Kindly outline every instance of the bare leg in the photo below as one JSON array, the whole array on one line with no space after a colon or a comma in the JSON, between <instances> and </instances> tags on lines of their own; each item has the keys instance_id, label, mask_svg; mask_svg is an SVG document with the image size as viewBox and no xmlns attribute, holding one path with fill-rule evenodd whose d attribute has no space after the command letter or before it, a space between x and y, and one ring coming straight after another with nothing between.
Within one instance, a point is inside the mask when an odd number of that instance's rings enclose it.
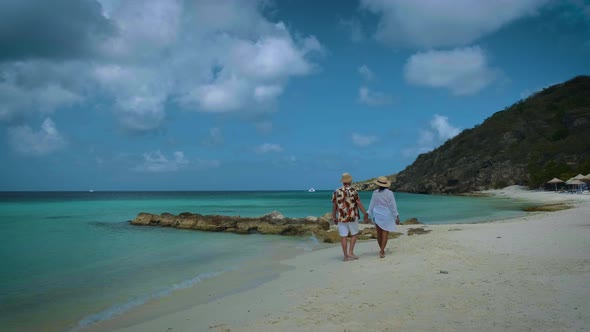
<instances>
[{"instance_id":1,"label":"bare leg","mask_svg":"<svg viewBox=\"0 0 590 332\"><path fill-rule=\"evenodd\" d=\"M348 253L348 257L351 259L358 259L358 257L354 255L354 249L357 239L357 235L353 235L351 238L350 249Z\"/></svg>"},{"instance_id":2,"label":"bare leg","mask_svg":"<svg viewBox=\"0 0 590 332\"><path fill-rule=\"evenodd\" d=\"M376 224L377 235L377 239L380 250L382 247L382 232L383 232L381 228L377 225Z\"/></svg>"},{"instance_id":3,"label":"bare leg","mask_svg":"<svg viewBox=\"0 0 590 332\"><path fill-rule=\"evenodd\" d=\"M341 243L342 249L344 256L343 262L344 261L350 260L349 259L347 252L347 237L345 236L343 237L341 237Z\"/></svg>"},{"instance_id":4,"label":"bare leg","mask_svg":"<svg viewBox=\"0 0 590 332\"><path fill-rule=\"evenodd\" d=\"M384 253L387 236L387 232L382 229L377 225L376 224L378 243L380 248L379 257L383 258L385 255L385 251Z\"/></svg>"},{"instance_id":5,"label":"bare leg","mask_svg":"<svg viewBox=\"0 0 590 332\"><path fill-rule=\"evenodd\" d=\"M384 257L385 255L385 250L388 240L388 231L383 230L382 233L382 246L381 251L383 254Z\"/></svg>"}]
</instances>

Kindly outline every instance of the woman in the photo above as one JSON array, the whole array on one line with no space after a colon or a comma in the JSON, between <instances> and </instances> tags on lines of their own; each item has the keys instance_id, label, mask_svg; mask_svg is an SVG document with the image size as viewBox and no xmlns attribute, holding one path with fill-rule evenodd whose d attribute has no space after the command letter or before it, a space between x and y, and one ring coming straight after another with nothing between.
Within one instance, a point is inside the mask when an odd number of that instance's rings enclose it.
<instances>
[{"instance_id":1,"label":"woman","mask_svg":"<svg viewBox=\"0 0 590 332\"><path fill-rule=\"evenodd\" d=\"M396 202L392 191L388 189L391 183L385 176L380 176L373 182L380 188L373 192L368 211L376 226L377 232L377 238L380 249L379 257L385 257L385 249L388 239L388 233L395 230L397 225L399 225L399 214L397 210Z\"/></svg>"}]
</instances>

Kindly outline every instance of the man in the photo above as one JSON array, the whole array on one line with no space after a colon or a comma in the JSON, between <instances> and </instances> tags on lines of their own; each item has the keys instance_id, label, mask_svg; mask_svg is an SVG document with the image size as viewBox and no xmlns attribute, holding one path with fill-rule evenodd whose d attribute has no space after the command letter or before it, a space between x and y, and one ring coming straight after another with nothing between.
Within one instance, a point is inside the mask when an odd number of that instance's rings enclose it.
<instances>
[{"instance_id":1,"label":"man","mask_svg":"<svg viewBox=\"0 0 590 332\"><path fill-rule=\"evenodd\" d=\"M334 223L338 226L339 234L341 238L341 243L344 256L344 261L359 259L354 254L354 247L356 243L359 226L358 220L360 216L359 209L364 213L364 221L368 221L368 214L364 206L361 201L357 191L351 187L352 177L349 173L343 173L341 178L342 186L334 191L332 195L333 210L332 215ZM347 238L350 233L351 237L350 246L348 249L348 243Z\"/></svg>"}]
</instances>

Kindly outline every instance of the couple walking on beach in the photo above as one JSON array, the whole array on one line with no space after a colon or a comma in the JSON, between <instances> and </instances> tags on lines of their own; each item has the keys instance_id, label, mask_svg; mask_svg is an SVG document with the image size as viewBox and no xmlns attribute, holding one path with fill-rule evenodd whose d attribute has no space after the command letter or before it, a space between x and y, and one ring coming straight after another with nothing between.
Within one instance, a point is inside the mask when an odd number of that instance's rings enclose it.
<instances>
[{"instance_id":1,"label":"couple walking on beach","mask_svg":"<svg viewBox=\"0 0 590 332\"><path fill-rule=\"evenodd\" d=\"M345 261L359 259L354 254L354 248L356 243L359 230L360 209L364 215L363 222L369 223L369 214L377 229L377 238L380 250L379 257L385 257L385 249L388 238L388 233L395 230L395 225L399 225L399 216L395 199L392 191L388 189L391 183L386 177L381 176L373 181L379 188L373 192L368 211L366 210L361 200L357 191L351 186L352 180L352 176L348 173L343 173L341 178L342 186L334 191L332 195L332 202L333 206L332 213L333 221L338 227L343 252ZM350 245L348 245L348 236L351 235Z\"/></svg>"}]
</instances>

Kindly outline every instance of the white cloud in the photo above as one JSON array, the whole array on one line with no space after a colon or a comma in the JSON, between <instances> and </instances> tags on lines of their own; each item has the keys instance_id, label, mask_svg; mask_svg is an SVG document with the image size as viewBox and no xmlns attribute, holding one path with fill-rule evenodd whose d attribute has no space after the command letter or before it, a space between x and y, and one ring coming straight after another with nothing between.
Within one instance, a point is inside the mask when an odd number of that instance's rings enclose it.
<instances>
[{"instance_id":1,"label":"white cloud","mask_svg":"<svg viewBox=\"0 0 590 332\"><path fill-rule=\"evenodd\" d=\"M361 7L380 16L377 31L375 36L379 41L392 46L405 46L422 48L451 47L466 45L498 30L502 27L523 17L535 15L541 7L550 2L550 0L522 0L518 1L508 0L485 1L459 0L361 0Z\"/></svg>"},{"instance_id":2,"label":"white cloud","mask_svg":"<svg viewBox=\"0 0 590 332\"><path fill-rule=\"evenodd\" d=\"M352 133L352 141L355 146L361 147L365 147L373 144L377 142L378 138L375 136L367 136L356 133Z\"/></svg>"},{"instance_id":3,"label":"white cloud","mask_svg":"<svg viewBox=\"0 0 590 332\"><path fill-rule=\"evenodd\" d=\"M368 81L375 79L375 75L367 65L363 65L358 68L358 71L362 78L363 78Z\"/></svg>"},{"instance_id":4,"label":"white cloud","mask_svg":"<svg viewBox=\"0 0 590 332\"><path fill-rule=\"evenodd\" d=\"M50 118L46 118L42 124L40 130L36 132L26 125L8 128L9 139L12 146L16 151L24 155L41 156L50 154L65 147L66 141L57 129L54 122Z\"/></svg>"},{"instance_id":5,"label":"white cloud","mask_svg":"<svg viewBox=\"0 0 590 332\"><path fill-rule=\"evenodd\" d=\"M445 141L452 138L460 133L460 129L452 126L448 121L448 117L435 114L432 119L430 123L431 128L436 132L437 136L441 141Z\"/></svg>"},{"instance_id":6,"label":"white cloud","mask_svg":"<svg viewBox=\"0 0 590 332\"><path fill-rule=\"evenodd\" d=\"M448 117L437 114L435 114L429 122L429 129L419 129L419 136L416 145L402 150L402 155L407 158L412 158L422 153L428 152L434 149L448 140L454 137L460 133L462 130L450 124Z\"/></svg>"},{"instance_id":7,"label":"white cloud","mask_svg":"<svg viewBox=\"0 0 590 332\"><path fill-rule=\"evenodd\" d=\"M166 172L175 172L189 164L189 161L185 157L183 152L179 151L174 152L172 158L169 159L163 154L158 150L157 151L149 152L143 154L143 162L139 165L134 168L134 170L141 172L159 173Z\"/></svg>"},{"instance_id":8,"label":"white cloud","mask_svg":"<svg viewBox=\"0 0 590 332\"><path fill-rule=\"evenodd\" d=\"M115 113L118 118L125 128L136 131L148 131L159 127L165 119L164 103L167 98L168 83L166 77L161 77L161 73L155 68L144 67L140 65L122 64L101 64L93 67L92 76L105 94L112 98Z\"/></svg>"},{"instance_id":9,"label":"white cloud","mask_svg":"<svg viewBox=\"0 0 590 332\"><path fill-rule=\"evenodd\" d=\"M242 1L238 0L162 1L158 0L130 1L96 0L104 5L102 13L84 8L94 19L88 23L105 27L99 38L87 38L83 41L94 45L80 45L76 51L83 55L73 59L62 57L57 62L55 52L32 47L27 52L39 51L36 60L22 57L0 62L0 72L3 76L0 85L0 121L9 122L28 112L51 112L78 102L97 100L108 103L117 118L124 127L135 131L149 131L159 128L166 119L166 106L172 102L187 110L218 113L237 112L264 112L272 109L292 78L312 74L317 68L314 58L324 53L324 48L314 36L307 36L292 32L281 22L273 22L261 13L267 0ZM71 34L76 35L77 31L93 31L91 27L76 27ZM36 34L35 41L45 34ZM27 46L27 39L18 41ZM30 15L44 15L36 11ZM34 22L23 17L24 22ZM85 24L83 19L75 24Z\"/></svg>"},{"instance_id":10,"label":"white cloud","mask_svg":"<svg viewBox=\"0 0 590 332\"><path fill-rule=\"evenodd\" d=\"M24 87L13 81L8 81L4 82L0 82L0 122L11 122L16 119L24 117L35 110L41 113L52 113L57 109L70 106L81 101L83 98L76 93L65 88L55 83L51 83L31 88Z\"/></svg>"},{"instance_id":11,"label":"white cloud","mask_svg":"<svg viewBox=\"0 0 590 332\"><path fill-rule=\"evenodd\" d=\"M255 148L255 152L258 154L262 154L274 152L281 152L284 150L283 149L279 144L265 143Z\"/></svg>"},{"instance_id":12,"label":"white cloud","mask_svg":"<svg viewBox=\"0 0 590 332\"><path fill-rule=\"evenodd\" d=\"M303 49L299 49L294 43L292 39L285 36L279 36L277 37L269 37L259 40L255 43L245 40L239 40L234 42L232 53L232 65L243 75L250 78L263 80L271 80L280 79L292 75L303 75L307 74L311 71L312 67L304 58ZM311 43L303 41L305 46L309 46ZM317 48L312 46L309 50L317 50ZM282 25L278 29L286 29Z\"/></svg>"},{"instance_id":13,"label":"white cloud","mask_svg":"<svg viewBox=\"0 0 590 332\"><path fill-rule=\"evenodd\" d=\"M43 112L52 112L57 109L64 107L69 106L81 101L82 98L75 93L71 91L67 90L60 86L55 84L50 84L38 90L37 94L37 101L39 109Z\"/></svg>"},{"instance_id":14,"label":"white cloud","mask_svg":"<svg viewBox=\"0 0 590 332\"><path fill-rule=\"evenodd\" d=\"M377 91L373 91L366 87L361 87L359 90L359 98L358 96L360 102L370 106L380 106L387 105L391 104L393 100L391 96L381 92Z\"/></svg>"},{"instance_id":15,"label":"white cloud","mask_svg":"<svg viewBox=\"0 0 590 332\"><path fill-rule=\"evenodd\" d=\"M191 83L176 89L183 107L200 111L223 113L252 110L256 111L265 110L282 94L289 79L293 77L311 74L317 66L309 59L315 55L323 54L323 48L315 37L294 38L282 22L272 24L261 17L259 13L251 13L252 26L248 26L246 30L234 31L242 22L235 22L237 26L225 26L232 33L220 34L216 31L207 31L201 49L208 51L197 54L198 58L207 60L201 72L208 74L200 82L190 78L186 79ZM242 21L249 18L240 13ZM235 6L244 6L244 2L239 4Z\"/></svg>"},{"instance_id":16,"label":"white cloud","mask_svg":"<svg viewBox=\"0 0 590 332\"><path fill-rule=\"evenodd\" d=\"M417 53L411 56L407 61L405 65L404 72L406 81L412 84L440 88L446 88L456 95L466 95L473 94L483 89L499 77L501 71L488 67L487 58L483 50L477 46L471 47L459 48L448 51L429 51Z\"/></svg>"},{"instance_id":17,"label":"white cloud","mask_svg":"<svg viewBox=\"0 0 590 332\"><path fill-rule=\"evenodd\" d=\"M234 76L230 79L211 84L200 85L183 97L182 100L186 105L194 102L199 106L202 111L217 113L221 113L235 111L239 109L246 103L249 97L248 93L250 89L247 81L238 78Z\"/></svg>"},{"instance_id":18,"label":"white cloud","mask_svg":"<svg viewBox=\"0 0 590 332\"><path fill-rule=\"evenodd\" d=\"M282 87L278 85L260 85L262 86L257 86L254 91L254 96L255 100L259 102L263 102L275 99L278 96L283 93L283 87Z\"/></svg>"},{"instance_id":19,"label":"white cloud","mask_svg":"<svg viewBox=\"0 0 590 332\"><path fill-rule=\"evenodd\" d=\"M435 140L435 133L429 130L420 129L419 131L418 146L423 147L427 147L425 148L431 149L431 146L434 144Z\"/></svg>"}]
</instances>

